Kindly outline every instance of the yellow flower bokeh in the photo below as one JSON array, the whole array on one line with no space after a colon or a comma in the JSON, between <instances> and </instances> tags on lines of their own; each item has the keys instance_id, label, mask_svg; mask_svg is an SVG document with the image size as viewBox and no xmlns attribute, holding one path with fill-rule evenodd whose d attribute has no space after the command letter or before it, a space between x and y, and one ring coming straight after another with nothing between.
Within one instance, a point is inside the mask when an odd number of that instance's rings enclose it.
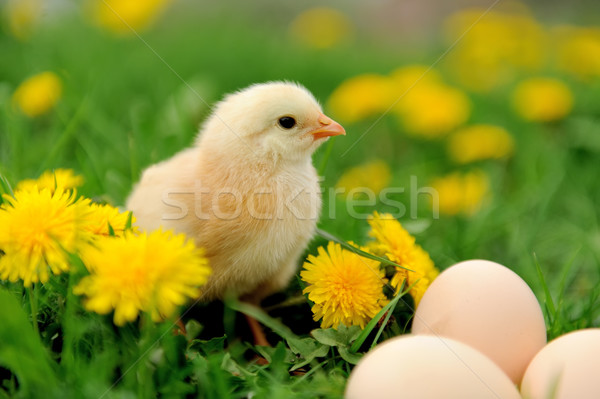
<instances>
[{"instance_id":1,"label":"yellow flower bokeh","mask_svg":"<svg viewBox=\"0 0 600 399\"><path fill-rule=\"evenodd\" d=\"M450 16L445 23L445 35L447 43L452 44L460 38L460 40L446 58L446 63L457 80L467 88L475 91L486 92L510 81L520 71L537 71L544 65L547 55L547 34L542 26L530 16L526 7L518 3L512 3L514 8L501 11L492 11L476 8L462 10Z\"/></svg>"},{"instance_id":2,"label":"yellow flower bokeh","mask_svg":"<svg viewBox=\"0 0 600 399\"><path fill-rule=\"evenodd\" d=\"M149 312L155 322L174 315L176 308L192 298L196 298L201 294L200 287L206 283L211 272L203 250L199 249L182 234L175 234L170 231L157 230L151 233L144 233L137 235L129 231L118 237L98 237L94 244L86 247L81 253L81 258L90 272L89 276L84 277L74 289L74 294L86 296L83 302L86 310L106 315L114 309L114 323L120 326L135 320L140 312Z\"/></svg>"},{"instance_id":3,"label":"yellow flower bokeh","mask_svg":"<svg viewBox=\"0 0 600 399\"><path fill-rule=\"evenodd\" d=\"M114 33L121 35L134 35L134 31L139 31L148 28L162 13L173 0L94 0L91 10L94 19L100 26Z\"/></svg>"},{"instance_id":4,"label":"yellow flower bokeh","mask_svg":"<svg viewBox=\"0 0 600 399\"><path fill-rule=\"evenodd\" d=\"M336 184L336 188L343 188L344 190L343 194L347 194L354 189L364 188L376 194L389 185L392 177L390 167L385 161L379 160L374 160L347 170L340 178Z\"/></svg>"},{"instance_id":5,"label":"yellow flower bokeh","mask_svg":"<svg viewBox=\"0 0 600 399\"><path fill-rule=\"evenodd\" d=\"M36 186L38 190L47 189L53 194L56 190L66 190L79 187L83 184L84 180L81 175L76 175L72 169L60 169L50 170L43 172L39 178L35 179L27 179L20 181L17 185L17 190L33 190Z\"/></svg>"},{"instance_id":6,"label":"yellow flower bokeh","mask_svg":"<svg viewBox=\"0 0 600 399\"><path fill-rule=\"evenodd\" d=\"M417 306L426 290L439 273L428 253L415 243L415 238L404 229L399 221L395 219L389 214L380 214L376 211L368 220L371 229L369 235L376 240L370 243L368 247L375 254L386 257L395 263L412 270L410 271L397 267L390 283L398 293L404 281L404 289L411 287L409 292Z\"/></svg>"},{"instance_id":7,"label":"yellow flower bokeh","mask_svg":"<svg viewBox=\"0 0 600 399\"><path fill-rule=\"evenodd\" d=\"M361 74L353 77L345 81L335 89L328 100L327 107L335 118L344 123L352 123L367 118L384 113L393 103L392 96L392 87L390 78L384 75L370 74Z\"/></svg>"},{"instance_id":8,"label":"yellow flower bokeh","mask_svg":"<svg viewBox=\"0 0 600 399\"><path fill-rule=\"evenodd\" d=\"M47 71L30 77L19 85L13 94L12 99L14 104L26 115L30 117L36 117L44 114L51 110L56 104L60 98L62 93L62 83L60 79L55 73Z\"/></svg>"},{"instance_id":9,"label":"yellow flower bokeh","mask_svg":"<svg viewBox=\"0 0 600 399\"><path fill-rule=\"evenodd\" d=\"M471 104L466 94L460 90L443 83L441 76L435 69L420 65L409 65L393 71L390 75L362 74L350 78L337 87L328 100L328 107L334 117L345 123L353 123L372 117L385 115L388 111L395 114L408 134L429 138L439 137L466 122L470 116Z\"/></svg>"},{"instance_id":10,"label":"yellow flower bokeh","mask_svg":"<svg viewBox=\"0 0 600 399\"><path fill-rule=\"evenodd\" d=\"M479 124L462 128L451 135L448 140L447 147L447 151L451 159L455 162L462 164L488 159L499 159L508 157L512 155L514 151L514 138L503 128L498 126L483 124Z\"/></svg>"},{"instance_id":11,"label":"yellow flower bokeh","mask_svg":"<svg viewBox=\"0 0 600 399\"><path fill-rule=\"evenodd\" d=\"M314 304L312 309L315 321L322 319L321 328L337 327L341 324L348 326L358 325L362 328L380 311L387 301L383 291L383 287L386 281L379 262L360 256L343 248L337 243L329 242L326 249L319 247L317 256L309 255L300 273L301 279L308 284L303 291Z\"/></svg>"},{"instance_id":12,"label":"yellow flower bokeh","mask_svg":"<svg viewBox=\"0 0 600 399\"><path fill-rule=\"evenodd\" d=\"M489 194L489 179L483 171L475 170L464 174L456 172L434 179L430 184L433 189L437 191L439 202L439 211L441 214L452 215L462 214L467 215L472 215L480 210L484 201ZM433 206L436 205L434 201Z\"/></svg>"},{"instance_id":13,"label":"yellow flower bokeh","mask_svg":"<svg viewBox=\"0 0 600 399\"><path fill-rule=\"evenodd\" d=\"M460 90L441 83L433 83L422 80L415 85L400 99L395 108L395 112L408 134L431 139L437 138L462 125L470 118L471 104L466 94Z\"/></svg>"},{"instance_id":14,"label":"yellow flower bokeh","mask_svg":"<svg viewBox=\"0 0 600 399\"><path fill-rule=\"evenodd\" d=\"M561 81L550 78L532 78L524 81L520 82L513 92L513 105L517 113L525 120L539 122L550 122L562 119L570 113L573 107L574 98L568 86Z\"/></svg>"},{"instance_id":15,"label":"yellow flower bokeh","mask_svg":"<svg viewBox=\"0 0 600 399\"><path fill-rule=\"evenodd\" d=\"M48 189L17 190L13 197L4 195L5 203L0 206L0 248L5 254L0 257L0 278L13 282L23 279L24 286L28 287L37 282L45 283L49 278L51 273L56 275L68 271L70 267L69 253L74 253L87 244L88 235L81 230L89 212L89 200L81 198L77 199L74 191L57 191L53 193Z\"/></svg>"},{"instance_id":16,"label":"yellow flower bokeh","mask_svg":"<svg viewBox=\"0 0 600 399\"><path fill-rule=\"evenodd\" d=\"M5 5L4 10L6 15L9 32L15 37L20 40L28 40L40 18L42 9L42 0L8 0Z\"/></svg>"},{"instance_id":17,"label":"yellow flower bokeh","mask_svg":"<svg viewBox=\"0 0 600 399\"><path fill-rule=\"evenodd\" d=\"M555 32L557 47L557 63L559 68L576 76L583 79L587 79L600 77L600 27L576 27L564 26L557 29Z\"/></svg>"},{"instance_id":18,"label":"yellow flower bokeh","mask_svg":"<svg viewBox=\"0 0 600 399\"><path fill-rule=\"evenodd\" d=\"M290 28L291 34L301 42L308 46L320 49L327 49L336 46L351 35L352 31L352 24L345 14L336 9L324 7L317 7L305 11L298 15L293 21Z\"/></svg>"}]
</instances>

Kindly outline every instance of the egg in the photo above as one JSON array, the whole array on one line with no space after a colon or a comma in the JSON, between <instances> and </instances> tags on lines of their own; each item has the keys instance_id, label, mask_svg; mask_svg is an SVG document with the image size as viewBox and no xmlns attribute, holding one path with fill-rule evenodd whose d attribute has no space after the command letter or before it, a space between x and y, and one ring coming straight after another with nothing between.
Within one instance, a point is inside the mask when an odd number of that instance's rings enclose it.
<instances>
[{"instance_id":1,"label":"egg","mask_svg":"<svg viewBox=\"0 0 600 399\"><path fill-rule=\"evenodd\" d=\"M562 336L552 341L541 350L534 358L526 370L521 386L521 392L524 397L530 399L544 399L548 398L559 399L575 398L580 399L595 399L600 398L600 328L575 331Z\"/></svg>"},{"instance_id":2,"label":"egg","mask_svg":"<svg viewBox=\"0 0 600 399\"><path fill-rule=\"evenodd\" d=\"M440 274L425 293L416 311L411 332L418 334L430 334L452 338L473 347L493 360L511 379L515 384L519 384L527 366L536 354L546 343L546 330L543 313L535 296L526 283L516 274L506 267L494 262L483 260L469 260L450 267Z\"/></svg>"},{"instance_id":3,"label":"egg","mask_svg":"<svg viewBox=\"0 0 600 399\"><path fill-rule=\"evenodd\" d=\"M498 366L485 356L471 347L451 339L424 335L418 336L410 334L389 340L377 346L361 359L349 377L345 394L346 399L438 398L453 399L475 398L480 399L490 398L519 399L520 395L514 385Z\"/></svg>"}]
</instances>

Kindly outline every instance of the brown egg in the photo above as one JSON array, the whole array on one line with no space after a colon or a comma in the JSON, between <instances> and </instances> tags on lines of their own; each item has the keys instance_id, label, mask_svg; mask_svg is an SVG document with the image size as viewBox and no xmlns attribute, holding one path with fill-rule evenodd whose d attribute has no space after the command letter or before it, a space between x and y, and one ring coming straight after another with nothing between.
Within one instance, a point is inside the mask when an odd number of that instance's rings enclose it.
<instances>
[{"instance_id":1,"label":"brown egg","mask_svg":"<svg viewBox=\"0 0 600 399\"><path fill-rule=\"evenodd\" d=\"M483 260L469 260L452 266L439 275L425 293L417 309L413 322L412 332L416 334L431 334L448 337L467 344L486 355L502 368L515 384L519 384L527 366L533 357L546 344L546 329L543 314L535 295L523 280L508 268L494 262Z\"/></svg>"},{"instance_id":2,"label":"brown egg","mask_svg":"<svg viewBox=\"0 0 600 399\"><path fill-rule=\"evenodd\" d=\"M469 398L484 399L488 398L517 399L521 397L514 385L498 366L485 356L469 346L450 339L424 335L418 336L410 334L389 340L379 345L367 354L358 364L352 372L348 381L345 394L345 399L358 399L427 398L462 399Z\"/></svg>"},{"instance_id":3,"label":"brown egg","mask_svg":"<svg viewBox=\"0 0 600 399\"><path fill-rule=\"evenodd\" d=\"M580 399L595 399L600 398L600 328L575 331L557 338L544 347L534 358L526 370L521 387L521 392L524 398L533 399L544 399L548 398L559 399L575 398Z\"/></svg>"}]
</instances>

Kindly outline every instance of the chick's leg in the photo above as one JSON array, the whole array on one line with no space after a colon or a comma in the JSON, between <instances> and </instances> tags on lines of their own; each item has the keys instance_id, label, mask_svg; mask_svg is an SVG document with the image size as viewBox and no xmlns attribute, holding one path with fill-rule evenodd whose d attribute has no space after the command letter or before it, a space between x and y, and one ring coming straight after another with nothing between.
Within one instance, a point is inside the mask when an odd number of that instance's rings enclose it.
<instances>
[{"instance_id":1,"label":"chick's leg","mask_svg":"<svg viewBox=\"0 0 600 399\"><path fill-rule=\"evenodd\" d=\"M271 294L284 289L289 283L296 270L296 262L295 261L289 263L269 279L261 284L257 289L241 298L245 302L252 304L259 307L262 300ZM270 346L270 345L259 322L255 319L246 315L247 322L252 333L256 345Z\"/></svg>"},{"instance_id":2,"label":"chick's leg","mask_svg":"<svg viewBox=\"0 0 600 399\"><path fill-rule=\"evenodd\" d=\"M262 328L258 321L251 316L245 315L245 316L254 339L254 344L258 346L270 346L270 345Z\"/></svg>"}]
</instances>

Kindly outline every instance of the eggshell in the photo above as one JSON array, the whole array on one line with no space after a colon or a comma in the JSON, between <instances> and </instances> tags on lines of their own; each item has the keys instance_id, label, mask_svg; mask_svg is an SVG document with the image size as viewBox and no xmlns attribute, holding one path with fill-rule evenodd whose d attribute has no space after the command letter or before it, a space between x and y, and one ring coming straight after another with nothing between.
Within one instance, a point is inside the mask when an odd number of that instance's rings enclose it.
<instances>
[{"instance_id":1,"label":"eggshell","mask_svg":"<svg viewBox=\"0 0 600 399\"><path fill-rule=\"evenodd\" d=\"M548 398L559 399L575 398L580 399L600 399L600 329L586 329L573 332L560 337L551 342L536 355L526 370L521 387L522 396L529 399L544 399Z\"/></svg>"},{"instance_id":2,"label":"eggshell","mask_svg":"<svg viewBox=\"0 0 600 399\"><path fill-rule=\"evenodd\" d=\"M491 398L516 399L520 398L517 389L501 369L488 358L471 347L451 339L431 336L404 335L384 342L368 353L357 365L350 375L346 389L345 399L354 399L430 398L459 399L474 398L479 399Z\"/></svg>"},{"instance_id":3,"label":"eggshell","mask_svg":"<svg viewBox=\"0 0 600 399\"><path fill-rule=\"evenodd\" d=\"M486 355L504 370L515 384L519 384L527 366L533 357L546 344L546 329L543 314L535 295L523 280L511 270L499 264L484 260L470 260L455 265L442 272L426 291L416 311L413 323L412 332L416 334L431 334L452 338L469 345Z\"/></svg>"}]
</instances>

